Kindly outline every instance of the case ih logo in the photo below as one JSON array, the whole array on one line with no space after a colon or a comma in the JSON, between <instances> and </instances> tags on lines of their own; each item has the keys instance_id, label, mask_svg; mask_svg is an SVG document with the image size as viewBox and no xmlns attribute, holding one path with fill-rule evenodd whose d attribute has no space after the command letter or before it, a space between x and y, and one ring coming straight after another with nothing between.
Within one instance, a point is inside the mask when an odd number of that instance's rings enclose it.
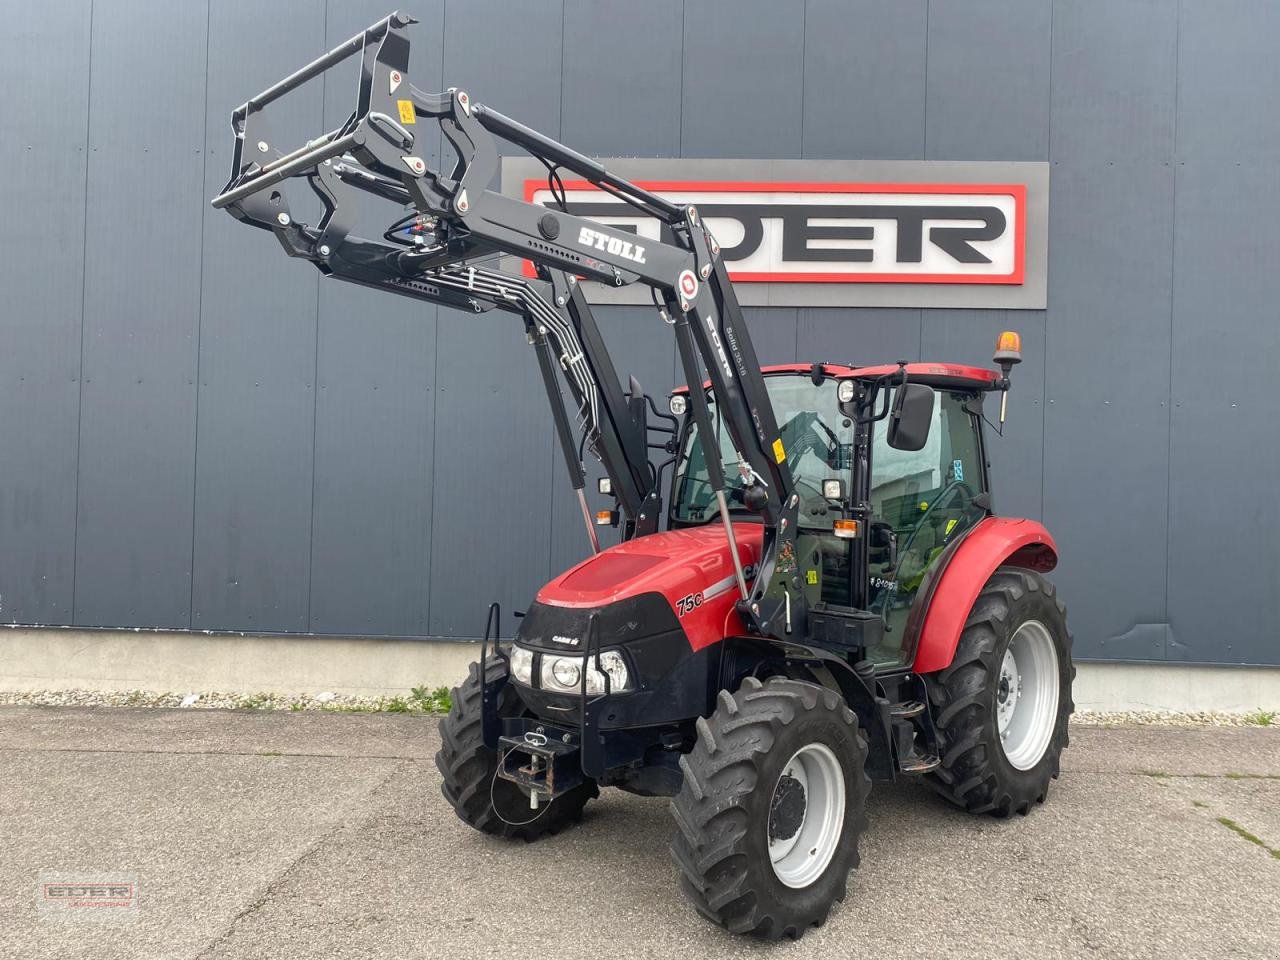
<instances>
[{"instance_id":1,"label":"case ih logo","mask_svg":"<svg viewBox=\"0 0 1280 960\"><path fill-rule=\"evenodd\" d=\"M1025 272L1026 185L1022 184L786 183L755 182L638 181L676 203L695 203L721 247L732 279L737 282L804 283L1023 284ZM583 181L565 182L569 212L654 240L658 239L658 223ZM555 202L544 178L525 180L525 198L550 207ZM524 271L533 275L527 260Z\"/></svg>"}]
</instances>

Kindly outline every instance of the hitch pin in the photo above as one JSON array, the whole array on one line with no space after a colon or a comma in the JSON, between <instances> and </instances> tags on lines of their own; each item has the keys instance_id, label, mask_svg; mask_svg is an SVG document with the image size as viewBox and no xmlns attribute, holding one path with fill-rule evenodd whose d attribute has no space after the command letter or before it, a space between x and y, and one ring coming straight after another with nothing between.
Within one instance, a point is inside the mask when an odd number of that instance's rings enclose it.
<instances>
[{"instance_id":1,"label":"hitch pin","mask_svg":"<svg viewBox=\"0 0 1280 960\"><path fill-rule=\"evenodd\" d=\"M790 594L789 589L784 587L785 609L785 626L787 634L792 632L791 605Z\"/></svg>"}]
</instances>

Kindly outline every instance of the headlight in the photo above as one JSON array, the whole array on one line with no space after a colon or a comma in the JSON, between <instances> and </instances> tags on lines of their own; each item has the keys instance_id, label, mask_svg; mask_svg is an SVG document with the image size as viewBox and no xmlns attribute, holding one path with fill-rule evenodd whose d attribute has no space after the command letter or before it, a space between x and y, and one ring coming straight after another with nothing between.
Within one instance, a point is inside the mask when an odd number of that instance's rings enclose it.
<instances>
[{"instance_id":1,"label":"headlight","mask_svg":"<svg viewBox=\"0 0 1280 960\"><path fill-rule=\"evenodd\" d=\"M604 672L608 674L611 692L619 692L630 689L630 679L625 660L619 652L611 650L599 653L599 663ZM604 694L604 678L592 662L587 679L587 694Z\"/></svg>"},{"instance_id":2,"label":"headlight","mask_svg":"<svg viewBox=\"0 0 1280 960\"><path fill-rule=\"evenodd\" d=\"M839 401L845 403L851 402L854 399L856 387L854 380L842 380L838 382L837 391L837 396Z\"/></svg>"},{"instance_id":3,"label":"headlight","mask_svg":"<svg viewBox=\"0 0 1280 960\"><path fill-rule=\"evenodd\" d=\"M532 675L533 653L529 650L513 644L509 659L511 676L515 680L526 685L531 685Z\"/></svg>"},{"instance_id":4,"label":"headlight","mask_svg":"<svg viewBox=\"0 0 1280 960\"><path fill-rule=\"evenodd\" d=\"M563 687L570 688L578 686L581 678L581 669L578 660L560 658L553 661L551 669L552 678L556 684Z\"/></svg>"},{"instance_id":5,"label":"headlight","mask_svg":"<svg viewBox=\"0 0 1280 960\"><path fill-rule=\"evenodd\" d=\"M678 417L683 416L687 408L687 398L683 395L677 394L672 396L669 401L669 408L672 414Z\"/></svg>"},{"instance_id":6,"label":"headlight","mask_svg":"<svg viewBox=\"0 0 1280 960\"><path fill-rule=\"evenodd\" d=\"M583 657L544 654L541 661L540 686L544 690L562 693L577 693L581 692ZM593 656L587 668L586 689L588 695L597 696L605 693L605 673L609 678L610 692L615 693L630 690L632 685L625 660L618 651L610 650L599 653L600 669L596 669Z\"/></svg>"}]
</instances>

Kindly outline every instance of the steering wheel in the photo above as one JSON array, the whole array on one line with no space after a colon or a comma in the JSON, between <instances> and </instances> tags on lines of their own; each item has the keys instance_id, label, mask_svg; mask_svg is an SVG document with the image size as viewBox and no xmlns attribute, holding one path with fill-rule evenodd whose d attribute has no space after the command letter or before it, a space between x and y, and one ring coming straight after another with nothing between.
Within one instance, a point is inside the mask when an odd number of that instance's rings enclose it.
<instances>
[{"instance_id":1,"label":"steering wheel","mask_svg":"<svg viewBox=\"0 0 1280 960\"><path fill-rule=\"evenodd\" d=\"M925 526L927 521L934 509L949 498L956 490L962 490L969 500L975 499L972 490L964 480L952 480L945 485L926 507L917 520L915 525L904 543L898 547L899 566L902 558L906 556L909 549L917 535Z\"/></svg>"}]
</instances>

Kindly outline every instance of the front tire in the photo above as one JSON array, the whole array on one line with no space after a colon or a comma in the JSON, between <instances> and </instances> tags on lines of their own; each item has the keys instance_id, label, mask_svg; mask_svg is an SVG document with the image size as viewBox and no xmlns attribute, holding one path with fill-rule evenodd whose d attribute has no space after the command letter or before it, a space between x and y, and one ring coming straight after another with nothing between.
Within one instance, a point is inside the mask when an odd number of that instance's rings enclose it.
<instances>
[{"instance_id":1,"label":"front tire","mask_svg":"<svg viewBox=\"0 0 1280 960\"><path fill-rule=\"evenodd\" d=\"M1045 802L1051 780L1059 777L1061 752L1068 746L1068 718L1075 708L1070 694L1075 673L1064 608L1051 583L1030 570L1002 566L991 576L972 608L950 666L926 678L941 746L941 766L924 780L946 799L971 812L1007 817L1016 812L1025 816L1034 804Z\"/></svg>"},{"instance_id":2,"label":"front tire","mask_svg":"<svg viewBox=\"0 0 1280 960\"><path fill-rule=\"evenodd\" d=\"M865 803L871 784L864 771L868 747L852 712L836 693L813 684L776 677L764 683L749 677L735 694L722 691L712 717L698 720L695 749L680 759L685 781L671 808L678 828L671 849L681 872L681 887L701 915L728 930L768 939L799 938L809 927L823 924L833 903L844 899L849 871L859 864L858 839L866 827Z\"/></svg>"},{"instance_id":3,"label":"front tire","mask_svg":"<svg viewBox=\"0 0 1280 960\"><path fill-rule=\"evenodd\" d=\"M496 776L499 756L497 751L486 746L482 734L482 695L479 682L478 664L472 663L467 680L451 691L452 707L440 723L441 747L436 756L436 764L442 776L442 792L461 820L479 831L508 839L520 839L527 842L557 833L568 825L581 821L586 802L599 795L596 782L589 780L533 811L527 795L514 783ZM497 705L498 716L519 716L525 711L510 683L502 686ZM506 678L506 662L495 657L486 661L486 679Z\"/></svg>"}]
</instances>

